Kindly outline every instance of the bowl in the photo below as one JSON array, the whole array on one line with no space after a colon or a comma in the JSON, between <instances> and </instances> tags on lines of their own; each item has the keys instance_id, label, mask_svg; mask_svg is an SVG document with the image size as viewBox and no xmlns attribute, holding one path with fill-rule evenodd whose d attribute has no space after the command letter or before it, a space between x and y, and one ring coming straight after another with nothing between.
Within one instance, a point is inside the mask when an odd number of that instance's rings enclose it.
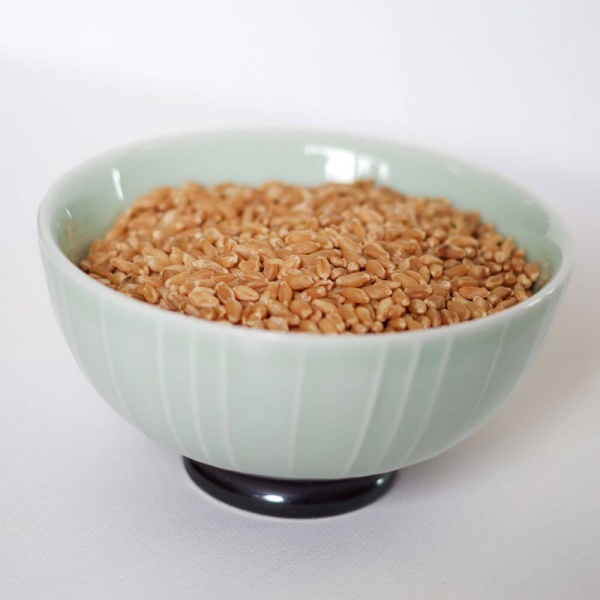
<instances>
[{"instance_id":1,"label":"bowl","mask_svg":"<svg viewBox=\"0 0 600 600\"><path fill-rule=\"evenodd\" d=\"M328 513L325 505L338 502L329 515L371 500L388 487L394 471L432 457L459 443L488 421L514 390L537 354L567 285L573 259L572 239L555 213L526 191L500 177L456 159L412 146L343 135L296 131L230 131L191 134L152 141L113 151L83 164L60 179L43 199L38 218L41 253L54 311L76 361L100 396L121 416L155 440L186 456L188 472L199 485L229 502L275 515L302 504L310 517ZM365 177L412 194L444 196L460 207L479 210L483 218L496 224L500 232L514 236L532 260L540 261L546 283L531 298L508 310L484 318L442 328L393 334L328 336L283 333L224 326L160 309L114 292L85 275L77 266L94 238L100 237L133 200L155 187L194 180L208 184L225 181L256 184L275 179L309 185L332 181L349 182ZM309 483L306 494L294 484ZM266 502L267 510L251 503Z\"/></svg>"}]
</instances>

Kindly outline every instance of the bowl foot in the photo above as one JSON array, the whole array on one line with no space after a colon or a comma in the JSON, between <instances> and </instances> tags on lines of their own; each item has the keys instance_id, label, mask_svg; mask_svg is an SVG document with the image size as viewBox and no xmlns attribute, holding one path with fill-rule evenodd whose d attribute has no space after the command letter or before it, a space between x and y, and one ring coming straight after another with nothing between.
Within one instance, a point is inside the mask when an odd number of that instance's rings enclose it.
<instances>
[{"instance_id":1,"label":"bowl foot","mask_svg":"<svg viewBox=\"0 0 600 600\"><path fill-rule=\"evenodd\" d=\"M397 473L393 472L356 478L323 480L286 479L264 477L235 472L207 465L184 457L184 464L187 472L196 485L215 498L237 508L265 515L289 518L313 518L337 515L352 511L372 503L388 491Z\"/></svg>"}]
</instances>

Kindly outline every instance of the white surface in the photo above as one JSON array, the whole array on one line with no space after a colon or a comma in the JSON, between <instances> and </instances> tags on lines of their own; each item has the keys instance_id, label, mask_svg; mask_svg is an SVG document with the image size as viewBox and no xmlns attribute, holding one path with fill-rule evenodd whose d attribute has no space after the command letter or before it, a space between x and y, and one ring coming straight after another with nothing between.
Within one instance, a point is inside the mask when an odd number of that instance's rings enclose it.
<instances>
[{"instance_id":1,"label":"white surface","mask_svg":"<svg viewBox=\"0 0 600 600\"><path fill-rule=\"evenodd\" d=\"M600 595L600 410L598 270L600 211L600 81L599 4L593 1L553 2L316 2L104 2L91 11L87 2L3 3L0 25L0 158L3 185L0 254L3 258L0 321L0 597L8 599L69 598L338 599L597 599ZM52 316L36 248L34 221L37 203L52 180L82 159L113 146L158 134L210 127L267 124L323 127L419 142L480 162L521 182L561 209L580 244L573 284L538 362L506 408L479 434L439 458L406 470L391 493L370 508L338 518L312 522L277 521L241 513L206 498L186 479L178 457L147 439L110 412L78 372Z\"/></svg>"}]
</instances>

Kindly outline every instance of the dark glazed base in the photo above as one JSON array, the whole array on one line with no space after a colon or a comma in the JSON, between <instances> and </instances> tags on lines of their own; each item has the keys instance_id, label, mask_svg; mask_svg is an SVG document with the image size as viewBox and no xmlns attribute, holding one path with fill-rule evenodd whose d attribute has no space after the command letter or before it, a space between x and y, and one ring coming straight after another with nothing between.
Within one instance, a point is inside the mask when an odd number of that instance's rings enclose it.
<instances>
[{"instance_id":1,"label":"dark glazed base","mask_svg":"<svg viewBox=\"0 0 600 600\"><path fill-rule=\"evenodd\" d=\"M184 457L184 465L191 479L203 490L217 499L237 508L265 515L289 518L313 518L337 515L358 509L373 502L384 494L390 487L397 473L392 472L364 477L330 480L281 479L250 475L226 470L204 464Z\"/></svg>"}]
</instances>

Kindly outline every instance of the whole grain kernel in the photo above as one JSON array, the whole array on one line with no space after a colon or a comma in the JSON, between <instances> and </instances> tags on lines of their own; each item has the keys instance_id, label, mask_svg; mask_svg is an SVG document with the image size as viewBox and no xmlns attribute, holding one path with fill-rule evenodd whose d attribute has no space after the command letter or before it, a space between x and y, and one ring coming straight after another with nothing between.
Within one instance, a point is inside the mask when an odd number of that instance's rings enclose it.
<instances>
[{"instance_id":1,"label":"whole grain kernel","mask_svg":"<svg viewBox=\"0 0 600 600\"><path fill-rule=\"evenodd\" d=\"M425 316L429 319L431 327L438 327L442 325L441 315L439 311L434 308L430 307L426 310Z\"/></svg>"},{"instance_id":2,"label":"whole grain kernel","mask_svg":"<svg viewBox=\"0 0 600 600\"><path fill-rule=\"evenodd\" d=\"M384 279L386 275L386 271L382 264L378 261L374 259L369 259L365 264L365 270L375 276L381 279Z\"/></svg>"},{"instance_id":3,"label":"whole grain kernel","mask_svg":"<svg viewBox=\"0 0 600 600\"><path fill-rule=\"evenodd\" d=\"M448 325L455 324L460 322L460 318L456 312L444 308L441 312L441 319L443 325Z\"/></svg>"},{"instance_id":4,"label":"whole grain kernel","mask_svg":"<svg viewBox=\"0 0 600 600\"><path fill-rule=\"evenodd\" d=\"M421 315L426 313L428 307L423 300L415 299L410 302L409 306L409 310L411 313Z\"/></svg>"},{"instance_id":5,"label":"whole grain kernel","mask_svg":"<svg viewBox=\"0 0 600 600\"><path fill-rule=\"evenodd\" d=\"M493 275L487 278L485 282L485 287L491 290L502 285L504 281L504 277L501 273L496 275Z\"/></svg>"},{"instance_id":6,"label":"whole grain kernel","mask_svg":"<svg viewBox=\"0 0 600 600\"><path fill-rule=\"evenodd\" d=\"M289 307L291 312L297 315L302 319L307 319L311 315L313 310L310 304L304 300L300 299L296 299L291 302Z\"/></svg>"},{"instance_id":7,"label":"whole grain kernel","mask_svg":"<svg viewBox=\"0 0 600 600\"><path fill-rule=\"evenodd\" d=\"M330 277L332 269L330 262L326 258L321 256L316 258L315 265L315 269L317 276L323 280L328 280Z\"/></svg>"},{"instance_id":8,"label":"whole grain kernel","mask_svg":"<svg viewBox=\"0 0 600 600\"><path fill-rule=\"evenodd\" d=\"M233 323L237 323L240 321L242 312L242 305L237 300L233 299L229 299L225 301L225 307L228 320Z\"/></svg>"},{"instance_id":9,"label":"whole grain kernel","mask_svg":"<svg viewBox=\"0 0 600 600\"><path fill-rule=\"evenodd\" d=\"M521 302L525 300L529 297L527 293L523 290L517 290L515 293L515 297L518 302Z\"/></svg>"},{"instance_id":10,"label":"whole grain kernel","mask_svg":"<svg viewBox=\"0 0 600 600\"><path fill-rule=\"evenodd\" d=\"M223 282L215 284L215 292L217 296L222 303L226 303L228 301L235 299L235 294L233 289L229 286Z\"/></svg>"},{"instance_id":11,"label":"whole grain kernel","mask_svg":"<svg viewBox=\"0 0 600 600\"><path fill-rule=\"evenodd\" d=\"M392 295L393 291L389 287L382 283L378 283L380 282L362 288L365 293L372 299L376 300L380 300L388 297Z\"/></svg>"},{"instance_id":12,"label":"whole grain kernel","mask_svg":"<svg viewBox=\"0 0 600 600\"><path fill-rule=\"evenodd\" d=\"M415 320L419 322L421 325L423 329L427 329L431 327L431 322L429 318L425 315L420 315L416 317L415 316Z\"/></svg>"},{"instance_id":13,"label":"whole grain kernel","mask_svg":"<svg viewBox=\"0 0 600 600\"><path fill-rule=\"evenodd\" d=\"M508 287L504 286L497 286L499 287L494 287L491 291L491 295L493 295L501 299L503 299L511 295L512 291L512 289Z\"/></svg>"},{"instance_id":14,"label":"whole grain kernel","mask_svg":"<svg viewBox=\"0 0 600 600\"><path fill-rule=\"evenodd\" d=\"M446 241L448 244L460 247L477 247L478 243L477 239L471 236L457 235L455 236L451 236L446 239Z\"/></svg>"},{"instance_id":15,"label":"whole grain kernel","mask_svg":"<svg viewBox=\"0 0 600 600\"><path fill-rule=\"evenodd\" d=\"M518 300L514 297L511 297L499 303L497 306L503 309L509 308L517 304Z\"/></svg>"},{"instance_id":16,"label":"whole grain kernel","mask_svg":"<svg viewBox=\"0 0 600 600\"><path fill-rule=\"evenodd\" d=\"M406 313L407 309L407 308L401 305L395 304L393 304L387 311L387 315L388 319L396 318L400 317Z\"/></svg>"},{"instance_id":17,"label":"whole grain kernel","mask_svg":"<svg viewBox=\"0 0 600 600\"><path fill-rule=\"evenodd\" d=\"M489 269L482 265L474 265L469 269L468 275L478 281L486 279L489 275Z\"/></svg>"},{"instance_id":18,"label":"whole grain kernel","mask_svg":"<svg viewBox=\"0 0 600 600\"><path fill-rule=\"evenodd\" d=\"M309 288L313 284L313 280L310 276L303 273L295 273L290 275L287 275L286 280L289 285L294 291L303 290Z\"/></svg>"},{"instance_id":19,"label":"whole grain kernel","mask_svg":"<svg viewBox=\"0 0 600 600\"><path fill-rule=\"evenodd\" d=\"M469 266L465 264L460 263L447 269L444 271L444 275L447 279L451 279L455 277L461 277L466 275L469 270Z\"/></svg>"},{"instance_id":20,"label":"whole grain kernel","mask_svg":"<svg viewBox=\"0 0 600 600\"><path fill-rule=\"evenodd\" d=\"M499 250L494 253L493 257L495 262L499 264L503 264L504 263L510 258L510 254L509 253L505 251Z\"/></svg>"},{"instance_id":21,"label":"whole grain kernel","mask_svg":"<svg viewBox=\"0 0 600 600\"><path fill-rule=\"evenodd\" d=\"M362 270L365 266L367 261L366 257L363 256L354 252L346 250L342 252L342 257L346 260L348 264L351 263L356 263Z\"/></svg>"},{"instance_id":22,"label":"whole grain kernel","mask_svg":"<svg viewBox=\"0 0 600 600\"><path fill-rule=\"evenodd\" d=\"M431 274L428 267L424 266L423 266L419 268L418 272L424 280L426 284L430 282L431 278Z\"/></svg>"},{"instance_id":23,"label":"whole grain kernel","mask_svg":"<svg viewBox=\"0 0 600 600\"><path fill-rule=\"evenodd\" d=\"M274 281L279 273L280 266L275 259L269 259L264 262L263 269L263 273L269 281Z\"/></svg>"},{"instance_id":24,"label":"whole grain kernel","mask_svg":"<svg viewBox=\"0 0 600 600\"><path fill-rule=\"evenodd\" d=\"M429 307L439 310L443 309L446 305L446 301L444 297L440 295L431 295L425 299L425 304Z\"/></svg>"},{"instance_id":25,"label":"whole grain kernel","mask_svg":"<svg viewBox=\"0 0 600 600\"><path fill-rule=\"evenodd\" d=\"M284 318L275 316L271 316L265 320L266 329L280 331L288 331L289 327L287 322Z\"/></svg>"},{"instance_id":26,"label":"whole grain kernel","mask_svg":"<svg viewBox=\"0 0 600 600\"><path fill-rule=\"evenodd\" d=\"M391 277L392 281L396 281L400 283L403 288L411 287L419 284L422 282L417 281L412 277L411 277L405 272L394 272Z\"/></svg>"},{"instance_id":27,"label":"whole grain kernel","mask_svg":"<svg viewBox=\"0 0 600 600\"><path fill-rule=\"evenodd\" d=\"M437 279L438 279L442 276L444 271L443 266L444 265L438 264L432 264L429 268L430 273L432 278Z\"/></svg>"},{"instance_id":28,"label":"whole grain kernel","mask_svg":"<svg viewBox=\"0 0 600 600\"><path fill-rule=\"evenodd\" d=\"M320 330L316 323L310 320L301 320L298 326L298 330L300 331L314 333L320 333Z\"/></svg>"},{"instance_id":29,"label":"whole grain kernel","mask_svg":"<svg viewBox=\"0 0 600 600\"><path fill-rule=\"evenodd\" d=\"M529 298L541 276L540 263L531 262L513 238L500 236L491 224L482 223L478 214L454 209L448 201L403 195L388 188L379 188L371 180L348 184L328 184L312 188L270 182L256 188L229 183L208 187L190 183L178 188L162 188L137 200L125 213L119 216L104 238L94 241L80 267L99 283L137 300L198 318L259 329L321 333L381 333L445 326L503 311Z\"/></svg>"},{"instance_id":30,"label":"whole grain kernel","mask_svg":"<svg viewBox=\"0 0 600 600\"><path fill-rule=\"evenodd\" d=\"M448 309L458 315L459 319L463 321L470 319L471 314L464 302L454 300L449 302L448 303Z\"/></svg>"},{"instance_id":31,"label":"whole grain kernel","mask_svg":"<svg viewBox=\"0 0 600 600\"><path fill-rule=\"evenodd\" d=\"M432 289L429 285L418 284L417 285L409 286L403 290L410 299L418 299L422 300L432 295Z\"/></svg>"},{"instance_id":32,"label":"whole grain kernel","mask_svg":"<svg viewBox=\"0 0 600 600\"><path fill-rule=\"evenodd\" d=\"M207 288L197 288L192 291L189 295L189 300L195 307L200 308L209 308L214 307L219 305L219 299L210 293Z\"/></svg>"},{"instance_id":33,"label":"whole grain kernel","mask_svg":"<svg viewBox=\"0 0 600 600\"><path fill-rule=\"evenodd\" d=\"M366 325L372 325L373 321L373 317L372 317L371 313L366 306L358 306L356 309L356 314L360 322Z\"/></svg>"},{"instance_id":34,"label":"whole grain kernel","mask_svg":"<svg viewBox=\"0 0 600 600\"><path fill-rule=\"evenodd\" d=\"M390 319L388 325L389 323L390 328L395 331L402 331L407 329L407 322L405 318L399 317L398 318L394 318Z\"/></svg>"},{"instance_id":35,"label":"whole grain kernel","mask_svg":"<svg viewBox=\"0 0 600 600\"><path fill-rule=\"evenodd\" d=\"M477 296L473 299L473 303L484 310L485 314L486 313L490 310L491 306L488 300L485 299Z\"/></svg>"},{"instance_id":36,"label":"whole grain kernel","mask_svg":"<svg viewBox=\"0 0 600 600\"><path fill-rule=\"evenodd\" d=\"M457 278L456 282L457 288L468 286L477 287L478 285L478 280L475 278L467 275L462 277Z\"/></svg>"},{"instance_id":37,"label":"whole grain kernel","mask_svg":"<svg viewBox=\"0 0 600 600\"><path fill-rule=\"evenodd\" d=\"M323 286L313 285L312 287L305 290L305 294L312 300L318 298L322 298L327 296L327 289Z\"/></svg>"},{"instance_id":38,"label":"whole grain kernel","mask_svg":"<svg viewBox=\"0 0 600 600\"><path fill-rule=\"evenodd\" d=\"M290 245L294 244L313 240L314 236L314 232L307 230L301 231L294 231L288 234L284 239L286 244Z\"/></svg>"},{"instance_id":39,"label":"whole grain kernel","mask_svg":"<svg viewBox=\"0 0 600 600\"><path fill-rule=\"evenodd\" d=\"M532 281L526 274L522 273L517 276L517 284L519 284L525 289L530 289L532 285Z\"/></svg>"},{"instance_id":40,"label":"whole grain kernel","mask_svg":"<svg viewBox=\"0 0 600 600\"><path fill-rule=\"evenodd\" d=\"M522 258L513 257L510 262L510 264L513 270L517 273L522 273L524 270L525 264L525 260Z\"/></svg>"},{"instance_id":41,"label":"whole grain kernel","mask_svg":"<svg viewBox=\"0 0 600 600\"><path fill-rule=\"evenodd\" d=\"M158 303L160 297L155 287L147 283L142 286L141 292L147 302L154 304Z\"/></svg>"},{"instance_id":42,"label":"whole grain kernel","mask_svg":"<svg viewBox=\"0 0 600 600\"><path fill-rule=\"evenodd\" d=\"M140 275L138 280L142 283L148 284L155 288L160 288L164 285L163 281L160 277L156 276ZM116 275L126 275L123 273L118 273L117 271ZM117 285L123 281L123 279L117 283Z\"/></svg>"},{"instance_id":43,"label":"whole grain kernel","mask_svg":"<svg viewBox=\"0 0 600 600\"><path fill-rule=\"evenodd\" d=\"M312 306L320 310L324 314L329 314L335 312L337 308L336 304L326 299L318 298L312 301Z\"/></svg>"},{"instance_id":44,"label":"whole grain kernel","mask_svg":"<svg viewBox=\"0 0 600 600\"><path fill-rule=\"evenodd\" d=\"M354 252L355 253L360 253L361 249L360 245L349 237L341 236L338 239L338 246L341 250L346 251Z\"/></svg>"},{"instance_id":45,"label":"whole grain kernel","mask_svg":"<svg viewBox=\"0 0 600 600\"><path fill-rule=\"evenodd\" d=\"M376 310L376 320L381 322L385 322L388 318L389 312L393 305L393 301L390 297L382 299L377 305Z\"/></svg>"},{"instance_id":46,"label":"whole grain kernel","mask_svg":"<svg viewBox=\"0 0 600 600\"><path fill-rule=\"evenodd\" d=\"M540 267L539 263L527 263L524 267L525 274L529 277L532 282L536 282L539 278L540 274Z\"/></svg>"},{"instance_id":47,"label":"whole grain kernel","mask_svg":"<svg viewBox=\"0 0 600 600\"><path fill-rule=\"evenodd\" d=\"M306 254L310 254L320 249L320 245L316 242L310 241L305 241L294 244L289 246L289 250L294 254L299 255Z\"/></svg>"},{"instance_id":48,"label":"whole grain kernel","mask_svg":"<svg viewBox=\"0 0 600 600\"><path fill-rule=\"evenodd\" d=\"M474 302L468 302L464 303L471 314L471 318L476 319L480 318L486 315L486 311L479 306Z\"/></svg>"},{"instance_id":49,"label":"whole grain kernel","mask_svg":"<svg viewBox=\"0 0 600 600\"><path fill-rule=\"evenodd\" d=\"M379 243L375 242L369 242L363 246L362 250L363 254L367 256L378 260L383 259L389 259L390 255Z\"/></svg>"},{"instance_id":50,"label":"whole grain kernel","mask_svg":"<svg viewBox=\"0 0 600 600\"><path fill-rule=\"evenodd\" d=\"M281 281L278 292L278 298L279 302L289 306L293 298L294 291L288 283L287 281Z\"/></svg>"},{"instance_id":51,"label":"whole grain kernel","mask_svg":"<svg viewBox=\"0 0 600 600\"><path fill-rule=\"evenodd\" d=\"M241 301L246 301L253 302L259 299L260 295L257 291L246 285L239 285L233 288L233 290L236 298Z\"/></svg>"},{"instance_id":52,"label":"whole grain kernel","mask_svg":"<svg viewBox=\"0 0 600 600\"><path fill-rule=\"evenodd\" d=\"M127 274L131 273L134 264L129 261L123 259L116 257L118 258L112 258L110 262L113 267L119 271L123 272L123 273ZM89 271L89 266L88 269Z\"/></svg>"},{"instance_id":53,"label":"whole grain kernel","mask_svg":"<svg viewBox=\"0 0 600 600\"><path fill-rule=\"evenodd\" d=\"M401 288L401 286L400 282L393 281L389 280L380 280L380 284L381 283L393 291L399 288Z\"/></svg>"},{"instance_id":54,"label":"whole grain kernel","mask_svg":"<svg viewBox=\"0 0 600 600\"><path fill-rule=\"evenodd\" d=\"M468 300L473 300L475 297L486 298L489 296L489 291L484 287L477 287L468 285L470 286L463 286L459 288L459 292L461 296Z\"/></svg>"},{"instance_id":55,"label":"whole grain kernel","mask_svg":"<svg viewBox=\"0 0 600 600\"><path fill-rule=\"evenodd\" d=\"M418 330L423 329L423 327L421 323L413 318L409 316L408 315L405 319L405 320L407 324L407 329L410 330Z\"/></svg>"},{"instance_id":56,"label":"whole grain kernel","mask_svg":"<svg viewBox=\"0 0 600 600\"><path fill-rule=\"evenodd\" d=\"M336 279L336 285L343 287L359 288L368 283L372 280L371 275L365 272L361 272L359 273L353 273L341 276Z\"/></svg>"},{"instance_id":57,"label":"whole grain kernel","mask_svg":"<svg viewBox=\"0 0 600 600\"><path fill-rule=\"evenodd\" d=\"M430 286L433 295L442 296L445 300L449 295L449 286L447 287L439 283L431 283ZM443 283L448 283L447 281Z\"/></svg>"},{"instance_id":58,"label":"whole grain kernel","mask_svg":"<svg viewBox=\"0 0 600 600\"><path fill-rule=\"evenodd\" d=\"M410 299L405 292L405 291L400 288L397 289L392 292L392 298L394 303L407 307L410 303Z\"/></svg>"},{"instance_id":59,"label":"whole grain kernel","mask_svg":"<svg viewBox=\"0 0 600 600\"><path fill-rule=\"evenodd\" d=\"M347 274L346 268L342 267L337 267L332 269L331 275L330 277L331 281L337 281L338 278ZM333 257L330 261L330 262L334 260Z\"/></svg>"},{"instance_id":60,"label":"whole grain kernel","mask_svg":"<svg viewBox=\"0 0 600 600\"><path fill-rule=\"evenodd\" d=\"M330 334L334 334L338 333L336 326L329 318L325 317L318 321L317 325L319 329L322 333Z\"/></svg>"},{"instance_id":61,"label":"whole grain kernel","mask_svg":"<svg viewBox=\"0 0 600 600\"><path fill-rule=\"evenodd\" d=\"M350 326L354 324L359 322L355 312L355 308L350 304L344 304L339 308L339 312L344 321L346 326Z\"/></svg>"},{"instance_id":62,"label":"whole grain kernel","mask_svg":"<svg viewBox=\"0 0 600 600\"><path fill-rule=\"evenodd\" d=\"M443 258L447 258L462 259L466 257L465 249L459 246L449 244L445 244L437 250L437 256Z\"/></svg>"}]
</instances>

